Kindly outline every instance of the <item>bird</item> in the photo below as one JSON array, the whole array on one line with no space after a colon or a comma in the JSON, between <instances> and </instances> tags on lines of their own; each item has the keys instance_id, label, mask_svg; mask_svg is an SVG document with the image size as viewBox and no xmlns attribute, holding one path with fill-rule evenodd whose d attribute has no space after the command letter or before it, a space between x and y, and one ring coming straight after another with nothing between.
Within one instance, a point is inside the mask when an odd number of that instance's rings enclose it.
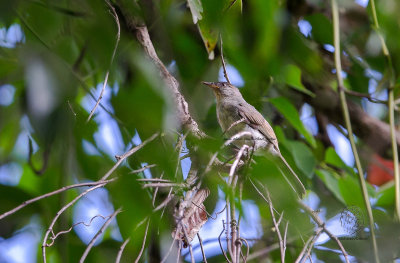
<instances>
[{"instance_id":1,"label":"bird","mask_svg":"<svg viewBox=\"0 0 400 263\"><path fill-rule=\"evenodd\" d=\"M224 133L230 138L242 132L246 135L232 141L234 145L240 148L246 145L253 148L255 154L262 155L266 152L280 158L294 178L295 185L294 187L288 179L289 183L300 197L304 196L306 190L303 184L297 175L290 166L282 155L280 151L277 138L273 129L264 116L250 104L246 102L238 88L227 82L208 82L202 81L203 84L211 88L216 98L217 106L216 104L217 119Z\"/></svg>"}]
</instances>

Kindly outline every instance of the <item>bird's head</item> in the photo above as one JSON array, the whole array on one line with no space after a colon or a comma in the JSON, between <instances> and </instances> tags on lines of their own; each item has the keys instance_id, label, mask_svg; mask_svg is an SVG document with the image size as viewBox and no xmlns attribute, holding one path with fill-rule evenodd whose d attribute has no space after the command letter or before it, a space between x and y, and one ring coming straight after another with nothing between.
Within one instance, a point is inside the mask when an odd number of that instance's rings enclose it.
<instances>
[{"instance_id":1,"label":"bird's head","mask_svg":"<svg viewBox=\"0 0 400 263\"><path fill-rule=\"evenodd\" d=\"M242 98L242 96L238 88L229 83L225 82L201 82L205 85L211 88L213 91L217 99L217 101L221 99L230 98L234 99L237 98Z\"/></svg>"}]
</instances>

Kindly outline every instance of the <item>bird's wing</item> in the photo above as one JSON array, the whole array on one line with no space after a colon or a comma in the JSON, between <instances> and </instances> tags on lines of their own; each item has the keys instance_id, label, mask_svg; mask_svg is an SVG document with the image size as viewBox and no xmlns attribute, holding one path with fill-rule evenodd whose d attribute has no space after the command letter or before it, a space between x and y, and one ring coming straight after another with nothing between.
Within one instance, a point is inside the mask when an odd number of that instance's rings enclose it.
<instances>
[{"instance_id":1,"label":"bird's wing","mask_svg":"<svg viewBox=\"0 0 400 263\"><path fill-rule=\"evenodd\" d=\"M256 129L264 135L269 142L273 144L278 152L279 152L278 142L275 134L271 126L270 125L261 114L254 107L249 104L247 104L247 108L245 105L239 105L239 109L238 110L240 117L245 119L246 123L254 129Z\"/></svg>"}]
</instances>

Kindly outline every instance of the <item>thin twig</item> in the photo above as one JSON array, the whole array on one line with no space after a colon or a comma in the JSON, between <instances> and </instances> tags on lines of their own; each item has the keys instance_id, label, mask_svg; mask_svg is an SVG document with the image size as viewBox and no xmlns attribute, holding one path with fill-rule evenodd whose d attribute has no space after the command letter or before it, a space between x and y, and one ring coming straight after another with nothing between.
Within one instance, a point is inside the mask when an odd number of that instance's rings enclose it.
<instances>
[{"instance_id":1,"label":"thin twig","mask_svg":"<svg viewBox=\"0 0 400 263\"><path fill-rule=\"evenodd\" d=\"M139 145L134 147L127 152L120 156L116 156L117 161L113 167L99 180L102 181L103 181L107 179L116 169L124 160L142 148L157 137L158 137L159 133L157 132L150 137L144 141Z\"/></svg>"},{"instance_id":2,"label":"thin twig","mask_svg":"<svg viewBox=\"0 0 400 263\"><path fill-rule=\"evenodd\" d=\"M204 249L201 237L199 233L197 233L197 235L199 242L202 254L203 260L204 263L207 263L207 259L205 255Z\"/></svg>"},{"instance_id":3,"label":"thin twig","mask_svg":"<svg viewBox=\"0 0 400 263\"><path fill-rule=\"evenodd\" d=\"M146 145L148 143L155 139L160 133L154 133L151 137L144 141L139 145L134 147L127 152L120 156L116 156L117 161L115 165L98 181L102 183L87 190L83 192L74 199L64 206L58 211L56 215L53 219L48 229L45 234L42 244L42 252L43 262L46 263L46 254L47 240L49 235L53 230L54 225L62 213L76 202L82 197L89 193L89 192L101 187L105 186L111 180L105 181L116 169L124 160Z\"/></svg>"},{"instance_id":4,"label":"thin twig","mask_svg":"<svg viewBox=\"0 0 400 263\"><path fill-rule=\"evenodd\" d=\"M178 242L178 246L177 257L177 261L175 262L179 263L180 262L180 258L182 249L182 246L183 242Z\"/></svg>"},{"instance_id":5,"label":"thin twig","mask_svg":"<svg viewBox=\"0 0 400 263\"><path fill-rule=\"evenodd\" d=\"M56 190L42 195L23 202L23 203L16 207L0 215L0 220L16 212L30 204L31 204L35 202L46 198L74 188L90 186L95 186L101 184L108 183L113 181L117 179L113 177L113 179L105 181L90 182L75 184L67 186L65 186L61 188Z\"/></svg>"},{"instance_id":6,"label":"thin twig","mask_svg":"<svg viewBox=\"0 0 400 263\"><path fill-rule=\"evenodd\" d=\"M311 251L315 243L318 239L321 234L322 234L323 230L322 228L318 228L313 240L311 242L308 247L307 252L305 256L301 262L301 263L305 263L306 259L311 257Z\"/></svg>"},{"instance_id":7,"label":"thin twig","mask_svg":"<svg viewBox=\"0 0 400 263\"><path fill-rule=\"evenodd\" d=\"M143 185L143 188L156 187L184 187L184 184L182 183L165 183L159 182L161 183L150 183Z\"/></svg>"},{"instance_id":8,"label":"thin twig","mask_svg":"<svg viewBox=\"0 0 400 263\"><path fill-rule=\"evenodd\" d=\"M226 80L229 84L231 83L228 76L226 69L226 66L223 53L223 43L222 36L220 33L220 50L221 58L224 74L224 76Z\"/></svg>"},{"instance_id":9,"label":"thin twig","mask_svg":"<svg viewBox=\"0 0 400 263\"><path fill-rule=\"evenodd\" d=\"M156 199L158 193L159 189L160 188L156 187L153 194L152 201L152 205L154 208ZM161 180L164 175L164 172L162 172L160 176L160 178Z\"/></svg>"},{"instance_id":10,"label":"thin twig","mask_svg":"<svg viewBox=\"0 0 400 263\"><path fill-rule=\"evenodd\" d=\"M69 229L61 231L60 231L51 237L50 236L51 241L52 242L47 244L48 246L49 247L53 245L58 236L71 232L73 228L77 226L82 224L87 227L88 227L92 224L93 220L99 217L100 217L105 220L109 218L112 214L108 216L97 215L91 218L89 222L90 223L80 222L76 223L72 225Z\"/></svg>"},{"instance_id":11,"label":"thin twig","mask_svg":"<svg viewBox=\"0 0 400 263\"><path fill-rule=\"evenodd\" d=\"M135 263L138 263L143 253L145 246L147 236L148 232L148 230L150 222L150 217L147 222L146 228L145 231L143 240L141 248L139 253L135 261Z\"/></svg>"},{"instance_id":12,"label":"thin twig","mask_svg":"<svg viewBox=\"0 0 400 263\"><path fill-rule=\"evenodd\" d=\"M345 259L346 263L350 263L349 259L348 258L348 253L347 253L339 239L330 231L327 228L325 224L313 210L308 206L300 201L298 201L298 204L311 216L314 221L318 226L319 227L323 228L324 232L333 240L337 243Z\"/></svg>"},{"instance_id":13,"label":"thin twig","mask_svg":"<svg viewBox=\"0 0 400 263\"><path fill-rule=\"evenodd\" d=\"M340 43L339 20L339 15L338 8L336 0L331 0L332 7L333 27L334 38L334 42L335 52L334 50L335 63L339 92L343 115L345 120L345 124L353 153L356 165L358 172L358 177L360 186L362 193L363 199L367 212L369 220L369 226L370 230L374 254L375 262L379 263L378 247L375 234L375 230L374 219L368 193L363 171L357 149L355 143L352 128L346 97L344 90L344 87L342 75Z\"/></svg>"},{"instance_id":14,"label":"thin twig","mask_svg":"<svg viewBox=\"0 0 400 263\"><path fill-rule=\"evenodd\" d=\"M155 212L163 208L173 199L174 195L172 194L168 196L167 197L161 204L159 204L155 209L154 207L153 212Z\"/></svg>"},{"instance_id":15,"label":"thin twig","mask_svg":"<svg viewBox=\"0 0 400 263\"><path fill-rule=\"evenodd\" d=\"M221 251L222 251L223 255L224 256L226 261L229 263L231 263L231 262L228 258L224 249L223 250L223 246L221 240L222 233L226 232L225 231L225 223L226 222L222 221L223 225L223 229L220 234L218 238L219 243Z\"/></svg>"},{"instance_id":16,"label":"thin twig","mask_svg":"<svg viewBox=\"0 0 400 263\"><path fill-rule=\"evenodd\" d=\"M154 167L158 165L154 164L150 164L152 165L147 165L141 168L136 170L132 170L130 173L130 174L134 174L142 172L146 170ZM146 180L145 178L143 179L136 179L139 180Z\"/></svg>"},{"instance_id":17,"label":"thin twig","mask_svg":"<svg viewBox=\"0 0 400 263\"><path fill-rule=\"evenodd\" d=\"M118 16L115 9L108 0L105 0L106 4L110 7L111 13L114 18L115 22L116 22L118 31L117 32L116 42L113 51L110 61L110 68L112 64L116 53L116 52L120 39L120 24ZM95 105L91 111L87 119L88 123L92 117L102 98L108 81L109 74L109 70L107 70L103 84L103 86L98 99L97 100Z\"/></svg>"},{"instance_id":18,"label":"thin twig","mask_svg":"<svg viewBox=\"0 0 400 263\"><path fill-rule=\"evenodd\" d=\"M88 254L96 241L99 237L101 235L118 213L120 213L122 209L120 208L115 211L103 225L91 240L85 250L79 262L82 263L84 262Z\"/></svg>"},{"instance_id":19,"label":"thin twig","mask_svg":"<svg viewBox=\"0 0 400 263\"><path fill-rule=\"evenodd\" d=\"M245 131L241 132L240 132L234 135L229 139L221 146L219 150L220 150L232 143L233 141L238 139L244 136L251 136L253 135L249 132ZM211 167L215 161L219 152L220 151L216 151L211 158L204 171L204 174L207 174L211 169Z\"/></svg>"},{"instance_id":20,"label":"thin twig","mask_svg":"<svg viewBox=\"0 0 400 263\"><path fill-rule=\"evenodd\" d=\"M130 238L129 238L125 240L121 246L118 252L115 263L119 263L122 256L122 254L127 244L130 240Z\"/></svg>"},{"instance_id":21,"label":"thin twig","mask_svg":"<svg viewBox=\"0 0 400 263\"><path fill-rule=\"evenodd\" d=\"M230 180L231 181L235 172L239 162L244 153L245 150L249 148L249 146L247 145L243 145L237 154L234 162L232 166L231 167L229 174Z\"/></svg>"},{"instance_id":22,"label":"thin twig","mask_svg":"<svg viewBox=\"0 0 400 263\"><path fill-rule=\"evenodd\" d=\"M372 97L371 94L366 94L354 91L348 90L346 88L345 92L346 94L357 97L369 99L367 100L373 103L388 105L388 101L380 100Z\"/></svg>"},{"instance_id":23,"label":"thin twig","mask_svg":"<svg viewBox=\"0 0 400 263\"><path fill-rule=\"evenodd\" d=\"M303 258L308 258L305 255L308 250L309 247L311 247L313 246L309 244L314 244L317 239L317 236L319 236L321 232L322 234L323 229L322 227L318 227L317 231L311 236L310 237L306 242L302 250L296 260L295 263L299 263ZM312 243L310 242L315 241Z\"/></svg>"},{"instance_id":24,"label":"thin twig","mask_svg":"<svg viewBox=\"0 0 400 263\"><path fill-rule=\"evenodd\" d=\"M189 248L191 259L191 263L195 263L195 261L193 251L192 246L193 245L189 244Z\"/></svg>"},{"instance_id":25,"label":"thin twig","mask_svg":"<svg viewBox=\"0 0 400 263\"><path fill-rule=\"evenodd\" d=\"M281 262L285 262L285 244L282 238L282 235L281 235L278 222L276 220L274 212L273 205L271 200L269 191L266 188L267 198L267 199L269 203L269 208L272 219L279 242L281 255ZM283 212L279 220L279 224L281 220L282 217L283 219Z\"/></svg>"},{"instance_id":26,"label":"thin twig","mask_svg":"<svg viewBox=\"0 0 400 263\"><path fill-rule=\"evenodd\" d=\"M250 249L250 247L248 243L247 239L241 237L240 240L244 242L246 245L247 250L246 251L246 255L247 256L243 257L243 262L247 262L247 259L249 255Z\"/></svg>"},{"instance_id":27,"label":"thin twig","mask_svg":"<svg viewBox=\"0 0 400 263\"><path fill-rule=\"evenodd\" d=\"M172 183L172 181L167 179L157 178L139 178L141 179L137 179L137 181L144 182L153 182L168 183Z\"/></svg>"}]
</instances>

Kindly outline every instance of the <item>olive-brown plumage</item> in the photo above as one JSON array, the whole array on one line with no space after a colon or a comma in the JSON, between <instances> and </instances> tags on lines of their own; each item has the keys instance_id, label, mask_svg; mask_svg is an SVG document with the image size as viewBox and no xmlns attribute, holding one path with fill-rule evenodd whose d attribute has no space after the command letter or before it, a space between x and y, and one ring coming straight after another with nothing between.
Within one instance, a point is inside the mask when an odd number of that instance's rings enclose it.
<instances>
[{"instance_id":1,"label":"olive-brown plumage","mask_svg":"<svg viewBox=\"0 0 400 263\"><path fill-rule=\"evenodd\" d=\"M229 83L223 82L204 82L202 83L212 88L217 100L217 115L218 121L225 134L231 137L241 132L249 132L252 136L245 136L233 141L234 146L241 147L245 144L251 147L253 147L256 154L266 151L279 157L295 178L296 187L301 193L301 195L305 193L305 189L299 178L286 161L280 152L277 138L271 126L261 114L251 105L245 101L240 92L239 89Z\"/></svg>"}]
</instances>

